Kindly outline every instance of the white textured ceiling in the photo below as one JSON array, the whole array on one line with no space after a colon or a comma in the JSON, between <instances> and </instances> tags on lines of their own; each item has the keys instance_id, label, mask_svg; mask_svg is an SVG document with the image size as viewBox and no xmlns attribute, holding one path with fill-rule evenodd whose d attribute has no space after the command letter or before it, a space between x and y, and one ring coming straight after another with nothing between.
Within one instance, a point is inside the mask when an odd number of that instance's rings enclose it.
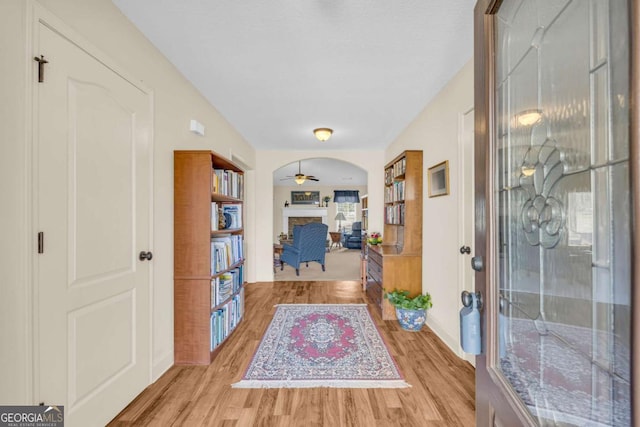
<instances>
[{"instance_id":1,"label":"white textured ceiling","mask_svg":"<svg viewBox=\"0 0 640 427\"><path fill-rule=\"evenodd\" d=\"M112 0L122 11L240 133L257 150L338 150L385 149L417 115L443 86L472 56L473 0L179 0ZM312 128L329 127L334 129L334 136L323 144L313 137Z\"/></svg>"}]
</instances>

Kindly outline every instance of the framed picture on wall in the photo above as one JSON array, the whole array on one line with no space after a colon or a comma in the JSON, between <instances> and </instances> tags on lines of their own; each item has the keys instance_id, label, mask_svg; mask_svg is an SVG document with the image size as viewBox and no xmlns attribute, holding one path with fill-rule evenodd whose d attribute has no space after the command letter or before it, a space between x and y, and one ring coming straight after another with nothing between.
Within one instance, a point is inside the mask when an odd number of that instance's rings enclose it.
<instances>
[{"instance_id":1,"label":"framed picture on wall","mask_svg":"<svg viewBox=\"0 0 640 427\"><path fill-rule=\"evenodd\" d=\"M293 205L319 205L320 201L320 191L291 191L291 200Z\"/></svg>"},{"instance_id":2,"label":"framed picture on wall","mask_svg":"<svg viewBox=\"0 0 640 427\"><path fill-rule=\"evenodd\" d=\"M428 183L429 197L434 197L448 195L449 193L449 174L448 161L445 161L428 168Z\"/></svg>"}]
</instances>

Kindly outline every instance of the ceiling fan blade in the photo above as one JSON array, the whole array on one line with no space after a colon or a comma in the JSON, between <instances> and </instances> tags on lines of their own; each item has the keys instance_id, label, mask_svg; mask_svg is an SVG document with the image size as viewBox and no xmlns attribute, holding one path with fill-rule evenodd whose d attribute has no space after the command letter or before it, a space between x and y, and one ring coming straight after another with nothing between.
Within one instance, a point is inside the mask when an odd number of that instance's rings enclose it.
<instances>
[{"instance_id":1,"label":"ceiling fan blade","mask_svg":"<svg viewBox=\"0 0 640 427\"><path fill-rule=\"evenodd\" d=\"M319 181L319 179L314 177L308 176L305 178L308 180L315 181Z\"/></svg>"}]
</instances>

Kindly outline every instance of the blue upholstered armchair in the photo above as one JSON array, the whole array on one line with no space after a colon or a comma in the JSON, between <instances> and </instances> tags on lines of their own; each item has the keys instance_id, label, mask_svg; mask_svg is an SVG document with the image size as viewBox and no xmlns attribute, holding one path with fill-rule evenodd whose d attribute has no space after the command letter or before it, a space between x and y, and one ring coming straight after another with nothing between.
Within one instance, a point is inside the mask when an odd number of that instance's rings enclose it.
<instances>
[{"instance_id":1,"label":"blue upholstered armchair","mask_svg":"<svg viewBox=\"0 0 640 427\"><path fill-rule=\"evenodd\" d=\"M346 233L343 234L343 241L342 243L343 247L351 249L360 249L362 240L362 226L360 221L352 223L352 230L350 234Z\"/></svg>"},{"instance_id":2,"label":"blue upholstered armchair","mask_svg":"<svg viewBox=\"0 0 640 427\"><path fill-rule=\"evenodd\" d=\"M299 275L299 267L301 262L305 262L308 268L308 262L313 261L320 263L322 267L322 271L325 271L325 262L326 244L328 232L328 225L319 223L310 223L300 226L293 227L293 242L291 245L287 244L283 244L283 251L280 258L281 262L281 271L284 267L284 262L295 268L297 277Z\"/></svg>"}]
</instances>

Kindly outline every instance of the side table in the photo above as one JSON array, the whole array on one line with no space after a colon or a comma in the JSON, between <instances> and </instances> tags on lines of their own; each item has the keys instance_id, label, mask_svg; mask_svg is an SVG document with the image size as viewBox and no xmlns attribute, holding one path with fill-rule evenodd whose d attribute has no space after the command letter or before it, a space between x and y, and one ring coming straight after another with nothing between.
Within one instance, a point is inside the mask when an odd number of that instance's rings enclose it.
<instances>
[{"instance_id":1,"label":"side table","mask_svg":"<svg viewBox=\"0 0 640 427\"><path fill-rule=\"evenodd\" d=\"M329 249L330 250L332 249L335 244L338 247L342 247L341 241L342 237L342 233L338 232L329 232L331 240L331 243Z\"/></svg>"},{"instance_id":2,"label":"side table","mask_svg":"<svg viewBox=\"0 0 640 427\"><path fill-rule=\"evenodd\" d=\"M274 242L273 247L273 252L274 250L273 258L273 262L274 274L276 271L276 267L280 267L281 265L280 255L282 254L283 250L283 245L281 244L275 244Z\"/></svg>"}]
</instances>

